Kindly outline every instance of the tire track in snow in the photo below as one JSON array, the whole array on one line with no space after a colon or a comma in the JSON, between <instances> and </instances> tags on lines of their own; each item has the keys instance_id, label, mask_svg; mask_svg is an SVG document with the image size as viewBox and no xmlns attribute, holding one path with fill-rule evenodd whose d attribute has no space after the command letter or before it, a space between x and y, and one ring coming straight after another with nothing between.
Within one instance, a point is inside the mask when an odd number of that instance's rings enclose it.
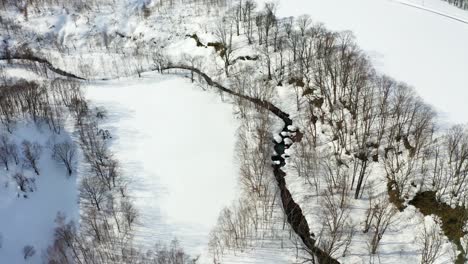
<instances>
[{"instance_id":1,"label":"tire track in snow","mask_svg":"<svg viewBox=\"0 0 468 264\"><path fill-rule=\"evenodd\" d=\"M395 0L390 0L390 1L394 2L407 6L421 10L425 11L454 20L465 24L468 24L468 21L461 18L456 17L443 12L439 11L429 8L415 4L410 3L405 1Z\"/></svg>"}]
</instances>

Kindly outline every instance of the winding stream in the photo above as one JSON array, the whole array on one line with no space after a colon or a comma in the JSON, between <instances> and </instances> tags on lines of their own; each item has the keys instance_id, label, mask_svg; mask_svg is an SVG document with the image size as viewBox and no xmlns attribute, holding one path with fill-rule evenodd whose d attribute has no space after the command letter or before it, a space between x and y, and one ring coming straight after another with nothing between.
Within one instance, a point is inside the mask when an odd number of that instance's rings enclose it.
<instances>
[{"instance_id":1,"label":"winding stream","mask_svg":"<svg viewBox=\"0 0 468 264\"><path fill-rule=\"evenodd\" d=\"M320 264L340 264L337 260L333 258L315 245L316 241L311 235L309 225L300 206L294 200L286 184L285 178L287 175L282 169L286 164L285 150L293 144L301 140L300 132L292 126L294 122L290 119L289 115L271 103L266 101L240 94L229 89L211 79L208 75L196 68L184 65L170 65L160 70L177 69L188 70L199 74L209 85L217 88L231 95L240 97L268 110L281 119L285 123L280 135L282 139L281 142L274 141L274 147L276 154L271 158L274 162L273 167L274 176L280 189L280 194L284 211L287 217L288 222L294 231L301 239L305 246L307 251L315 256ZM285 141L288 137L293 143L289 146Z\"/></svg>"}]
</instances>

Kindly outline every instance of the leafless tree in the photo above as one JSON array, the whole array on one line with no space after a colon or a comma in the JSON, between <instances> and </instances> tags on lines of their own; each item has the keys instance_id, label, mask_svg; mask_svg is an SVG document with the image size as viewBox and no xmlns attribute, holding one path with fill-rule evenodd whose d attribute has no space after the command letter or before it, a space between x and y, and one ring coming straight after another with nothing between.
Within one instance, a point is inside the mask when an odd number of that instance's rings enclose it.
<instances>
[{"instance_id":1,"label":"leafless tree","mask_svg":"<svg viewBox=\"0 0 468 264\"><path fill-rule=\"evenodd\" d=\"M309 15L300 15L296 20L296 22L298 26L301 33L302 37L305 37L306 32L312 24L312 20Z\"/></svg>"},{"instance_id":2,"label":"leafless tree","mask_svg":"<svg viewBox=\"0 0 468 264\"><path fill-rule=\"evenodd\" d=\"M253 14L256 7L256 2L251 0L245 0L244 3L242 10L243 16L243 26L245 34L248 40L249 45L253 44L254 38L253 40L253 35L254 29L253 31L254 19Z\"/></svg>"},{"instance_id":3,"label":"leafless tree","mask_svg":"<svg viewBox=\"0 0 468 264\"><path fill-rule=\"evenodd\" d=\"M194 259L186 253L180 245L179 240L175 239L171 241L169 246L164 245L160 244L155 245L154 250L150 250L144 257L144 263L179 264L195 264L197 259L197 258Z\"/></svg>"},{"instance_id":4,"label":"leafless tree","mask_svg":"<svg viewBox=\"0 0 468 264\"><path fill-rule=\"evenodd\" d=\"M234 5L234 6L227 12L232 13L232 20L234 21L236 29L236 35L239 36L240 36L240 29L243 16L242 15L242 0L239 3Z\"/></svg>"},{"instance_id":5,"label":"leafless tree","mask_svg":"<svg viewBox=\"0 0 468 264\"><path fill-rule=\"evenodd\" d=\"M255 17L255 24L257 28L258 45L262 45L263 44L264 34L264 21L265 19L264 14L258 13L257 13Z\"/></svg>"},{"instance_id":6,"label":"leafless tree","mask_svg":"<svg viewBox=\"0 0 468 264\"><path fill-rule=\"evenodd\" d=\"M468 133L465 127L459 126L455 126L450 129L448 133L446 142L448 159L447 161L448 169L450 177L448 180L453 182L456 186L453 191L453 195L457 196L466 184L466 182L468 175Z\"/></svg>"},{"instance_id":7,"label":"leafless tree","mask_svg":"<svg viewBox=\"0 0 468 264\"><path fill-rule=\"evenodd\" d=\"M121 203L121 207L123 216L125 220L125 222L128 228L132 228L131 227L135 222L138 216L138 212L134 205L129 201L127 199L123 199Z\"/></svg>"},{"instance_id":8,"label":"leafless tree","mask_svg":"<svg viewBox=\"0 0 468 264\"><path fill-rule=\"evenodd\" d=\"M321 202L322 205L323 223L319 238L318 239L320 245L323 250L332 257L345 256L350 245L355 232L355 229L349 220L350 218L350 185L346 174L342 174L337 177L337 183L327 182L327 187L322 196L323 198Z\"/></svg>"},{"instance_id":9,"label":"leafless tree","mask_svg":"<svg viewBox=\"0 0 468 264\"><path fill-rule=\"evenodd\" d=\"M23 254L24 260L26 260L33 256L36 252L36 251L33 246L29 245L28 245L24 247L23 248Z\"/></svg>"},{"instance_id":10,"label":"leafless tree","mask_svg":"<svg viewBox=\"0 0 468 264\"><path fill-rule=\"evenodd\" d=\"M431 224L429 225L424 221L422 230L420 232L417 237L417 241L421 252L421 264L433 264L444 254L443 247L443 237L435 224Z\"/></svg>"},{"instance_id":11,"label":"leafless tree","mask_svg":"<svg viewBox=\"0 0 468 264\"><path fill-rule=\"evenodd\" d=\"M106 186L97 178L93 176L84 177L81 181L80 186L80 197L82 201L92 206L96 207L97 211L99 211L103 208L103 204L106 202L109 197Z\"/></svg>"},{"instance_id":12,"label":"leafless tree","mask_svg":"<svg viewBox=\"0 0 468 264\"><path fill-rule=\"evenodd\" d=\"M229 76L229 66L232 64L233 54L237 48L233 42L233 36L234 34L232 21L226 16L220 23L217 23L215 34L217 42L220 44L220 55L224 62L224 68L226 76Z\"/></svg>"},{"instance_id":13,"label":"leafless tree","mask_svg":"<svg viewBox=\"0 0 468 264\"><path fill-rule=\"evenodd\" d=\"M16 182L21 192L25 193L34 191L36 187L35 186L35 179L26 177L25 175L19 172L14 174L13 178Z\"/></svg>"},{"instance_id":14,"label":"leafless tree","mask_svg":"<svg viewBox=\"0 0 468 264\"><path fill-rule=\"evenodd\" d=\"M75 147L73 142L71 141L65 141L63 142L54 144L52 148L53 156L54 159L59 162L63 164L66 168L69 176L71 176L71 175L73 171L73 164L76 153L76 147Z\"/></svg>"},{"instance_id":15,"label":"leafless tree","mask_svg":"<svg viewBox=\"0 0 468 264\"><path fill-rule=\"evenodd\" d=\"M38 164L42 151L42 146L37 143L32 143L26 140L22 142L22 149L24 166L28 168L32 168L37 175L40 175Z\"/></svg>"},{"instance_id":16,"label":"leafless tree","mask_svg":"<svg viewBox=\"0 0 468 264\"><path fill-rule=\"evenodd\" d=\"M376 254L379 246L380 242L388 228L393 222L395 214L397 213L397 209L390 203L386 195L382 195L375 199L373 204L371 204L370 213L371 218L370 223L370 233L371 237L370 242L370 249L372 254Z\"/></svg>"},{"instance_id":17,"label":"leafless tree","mask_svg":"<svg viewBox=\"0 0 468 264\"><path fill-rule=\"evenodd\" d=\"M313 150L313 145L309 144L309 142L303 140L296 143L295 146L296 149L295 154L291 159L292 166L296 171L297 175L301 178L307 183L314 187L317 195L319 194L320 182L320 169L318 160L320 159L317 154L314 148Z\"/></svg>"},{"instance_id":18,"label":"leafless tree","mask_svg":"<svg viewBox=\"0 0 468 264\"><path fill-rule=\"evenodd\" d=\"M13 145L11 144L9 139L6 135L2 135L0 138L0 160L3 164L4 165L6 170L9 170L9 163L12 159L11 153L11 149Z\"/></svg>"},{"instance_id":19,"label":"leafless tree","mask_svg":"<svg viewBox=\"0 0 468 264\"><path fill-rule=\"evenodd\" d=\"M57 215L55 222L56 223L56 227L54 231L54 242L47 250L47 259L49 264L71 264L73 259L78 259L78 253L75 247L76 229L74 222L66 223L66 216L59 212ZM78 263L82 263L79 260Z\"/></svg>"},{"instance_id":20,"label":"leafless tree","mask_svg":"<svg viewBox=\"0 0 468 264\"><path fill-rule=\"evenodd\" d=\"M277 26L277 22L276 11L277 8L276 4L271 2L266 2L264 8L263 23L265 35L265 50L268 51L270 33L273 28Z\"/></svg>"}]
</instances>

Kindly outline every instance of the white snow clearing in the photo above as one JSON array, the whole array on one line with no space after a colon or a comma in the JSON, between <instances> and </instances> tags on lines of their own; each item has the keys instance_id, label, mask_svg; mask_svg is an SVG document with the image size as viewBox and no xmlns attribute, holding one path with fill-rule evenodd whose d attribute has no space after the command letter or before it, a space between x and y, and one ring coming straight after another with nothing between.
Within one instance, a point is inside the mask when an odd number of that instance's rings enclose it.
<instances>
[{"instance_id":1,"label":"white snow clearing","mask_svg":"<svg viewBox=\"0 0 468 264\"><path fill-rule=\"evenodd\" d=\"M279 17L296 16L308 13L316 23L323 23L332 30L352 30L360 47L369 52L378 70L408 84L413 85L423 98L441 112L442 121L459 122L468 122L465 101L468 96L466 78L466 70L468 66L468 24L446 17L451 16L461 20L468 21L468 12L457 8L439 0L401 0L397 1L381 0L289 0L279 2ZM403 4L407 3L431 10L431 12ZM446 15L435 14L433 11Z\"/></svg>"},{"instance_id":2,"label":"white snow clearing","mask_svg":"<svg viewBox=\"0 0 468 264\"><path fill-rule=\"evenodd\" d=\"M202 254L201 263L209 262L206 257L209 232L216 222L222 208L230 204L237 192L236 183L238 169L234 158L235 136L238 125L234 117L231 104L221 102L219 95L204 91L189 81L179 77L154 74L145 74L139 79L135 78L117 81L94 82L87 89L87 96L94 105L105 107L109 115L102 123L102 127L109 130L112 137L110 146L130 183L129 190L140 213L140 221L136 236L136 242L148 248L159 242L167 244L174 238L178 239L186 251L194 256Z\"/></svg>"}]
</instances>

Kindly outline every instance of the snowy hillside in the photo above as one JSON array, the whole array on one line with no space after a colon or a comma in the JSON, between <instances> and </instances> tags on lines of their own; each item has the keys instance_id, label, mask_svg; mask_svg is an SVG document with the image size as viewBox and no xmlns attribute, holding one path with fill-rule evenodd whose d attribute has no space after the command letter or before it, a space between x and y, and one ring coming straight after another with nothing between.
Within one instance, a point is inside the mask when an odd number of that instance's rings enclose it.
<instances>
[{"instance_id":1,"label":"snowy hillside","mask_svg":"<svg viewBox=\"0 0 468 264\"><path fill-rule=\"evenodd\" d=\"M2 252L1 257L6 263L40 263L42 257L53 240L53 231L55 227L55 220L59 212L71 219L78 219L77 210L76 175L69 177L64 169L52 159L52 153L47 148L51 140L63 141L68 135L55 136L45 127L36 127L32 125L20 124L14 131L14 136L10 139L16 146L20 146L24 140L37 143L45 148L43 156L39 162L40 175L36 176L33 171L23 168L21 164L15 166L12 161L7 172L2 166L0 200L0 212L2 216L0 220L1 248ZM36 179L23 192L17 184L18 175L23 175L29 179ZM36 254L26 261L23 257L23 248L28 245L34 247ZM7 135L3 130L2 137Z\"/></svg>"},{"instance_id":2,"label":"snowy hillside","mask_svg":"<svg viewBox=\"0 0 468 264\"><path fill-rule=\"evenodd\" d=\"M329 28L335 30L349 30L353 32L360 47L366 50L379 71L412 85L424 99L442 113L442 121L461 122L467 122L465 111L465 102L467 86L466 77L466 70L468 66L468 11L461 10L440 0L337 0L332 1L320 0L292 0L284 2L279 0L278 14L283 17L309 14L315 23L323 23ZM422 7L452 16L465 22L456 20L414 7ZM404 4L415 4L413 7Z\"/></svg>"},{"instance_id":3,"label":"snowy hillside","mask_svg":"<svg viewBox=\"0 0 468 264\"><path fill-rule=\"evenodd\" d=\"M41 263L54 239L54 231L57 219L63 218L67 221L79 221L77 178L82 172L79 154L74 147L75 134L70 116L58 98L53 99L47 103L43 95L52 91L42 91L42 94L36 93L40 88L36 83L20 81L17 86L9 86L7 79L21 76L37 80L39 76L17 69L5 71L2 84L2 109L9 108L11 112L10 121L3 119L0 128L0 157L2 166L0 176L0 251L0 258L3 263ZM22 117L17 116L16 100L9 101L14 95L27 97L29 104L21 109ZM64 111L60 114L48 112L51 106L54 111ZM68 163L69 167L65 166L64 158Z\"/></svg>"}]
</instances>

